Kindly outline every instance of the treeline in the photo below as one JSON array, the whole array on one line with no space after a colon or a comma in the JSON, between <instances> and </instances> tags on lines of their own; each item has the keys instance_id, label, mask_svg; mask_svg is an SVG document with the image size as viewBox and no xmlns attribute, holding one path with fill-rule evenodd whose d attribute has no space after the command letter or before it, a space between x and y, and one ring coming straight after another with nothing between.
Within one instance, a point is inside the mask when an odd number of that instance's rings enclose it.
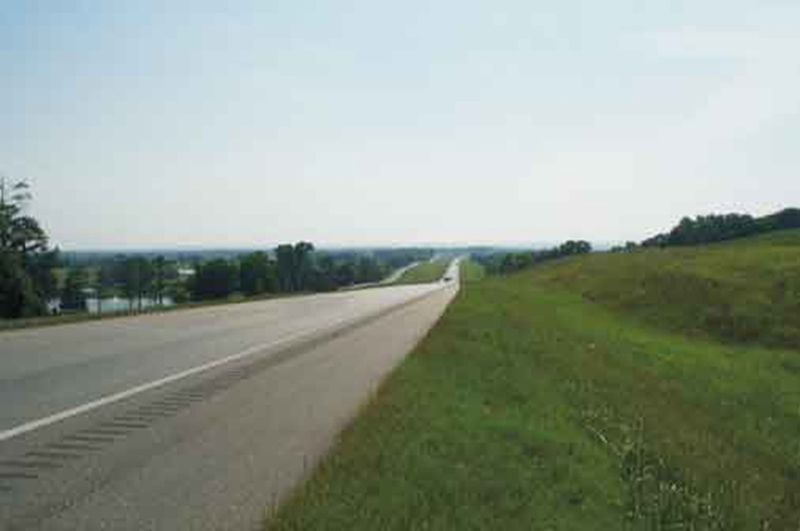
<instances>
[{"instance_id":1,"label":"treeline","mask_svg":"<svg viewBox=\"0 0 800 531\"><path fill-rule=\"evenodd\" d=\"M433 250L420 248L363 250L317 251L309 241L279 245L270 251L243 252L239 251L177 252L158 254L151 252L128 255L105 253L66 253L65 261L57 249L49 249L47 235L35 218L26 214L26 206L32 198L27 183L0 179L0 318L8 319L46 315L58 310L86 312L88 299L101 313L103 301L115 296L128 300L128 310L142 310L144 306L161 305L167 298L172 303L226 298L235 295L250 297L273 293L322 292L353 285L380 281L395 269L416 261L428 260L433 254Z\"/></svg>"},{"instance_id":2,"label":"treeline","mask_svg":"<svg viewBox=\"0 0 800 531\"><path fill-rule=\"evenodd\" d=\"M193 299L200 300L224 298L238 292L248 296L254 296L270 293L325 292L358 284L376 282L384 278L393 270L411 262L431 258L433 251L426 249L400 249L392 250L319 252L308 242L299 242L295 244L283 244L276 247L271 254L266 252L255 252L229 259L219 258L195 265L195 275L189 280L188 287Z\"/></svg>"},{"instance_id":3,"label":"treeline","mask_svg":"<svg viewBox=\"0 0 800 531\"><path fill-rule=\"evenodd\" d=\"M26 214L26 207L31 198L28 184L24 182L10 182L4 178L0 178L0 318L12 318L43 315L47 313L47 300L57 293L57 284L53 271L59 260L58 250L49 250L48 245L48 237L36 219Z\"/></svg>"},{"instance_id":4,"label":"treeline","mask_svg":"<svg viewBox=\"0 0 800 531\"><path fill-rule=\"evenodd\" d=\"M213 258L203 260L196 256L193 262L186 264L153 254L121 255L95 254L90 257L82 256L66 267L67 272L60 292L62 310L77 311L86 309L87 297L91 296L102 312L102 299L117 296L127 299L129 310L143 310L145 300L148 306L161 305L167 297L171 303L180 303L228 298L232 296L252 297L270 294L331 291L351 285L379 281L396 268L418 260L428 259L434 252L426 249L320 252L311 243L302 241L295 244L282 244L270 251L257 251L223 258L216 252Z\"/></svg>"},{"instance_id":5,"label":"treeline","mask_svg":"<svg viewBox=\"0 0 800 531\"><path fill-rule=\"evenodd\" d=\"M509 274L532 266L544 262L566 257L591 253L593 248L589 242L581 240L570 240L558 246L547 250L540 250L517 252L498 252L476 253L472 255L473 259L482 264L488 274Z\"/></svg>"},{"instance_id":6,"label":"treeline","mask_svg":"<svg viewBox=\"0 0 800 531\"><path fill-rule=\"evenodd\" d=\"M183 302L189 299L188 294L180 279L178 263L160 256L150 257L137 255L129 256L120 254L109 258L104 257L76 266L68 266L60 294L60 306L61 310L81 311L86 309L86 301L89 296L95 299L98 312L102 311L103 300L110 297L120 297L128 299L128 310L143 310L143 301L149 298L155 305L163 304L166 297L175 302Z\"/></svg>"},{"instance_id":7,"label":"treeline","mask_svg":"<svg viewBox=\"0 0 800 531\"><path fill-rule=\"evenodd\" d=\"M647 239L640 244L644 247L662 247L695 245L712 243L761 234L779 230L800 228L800 209L790 208L768 216L758 218L745 214L731 214L699 216L694 218L686 217L681 220L679 224L670 231ZM628 244L628 250L635 248ZM620 247L614 250L622 250Z\"/></svg>"}]
</instances>

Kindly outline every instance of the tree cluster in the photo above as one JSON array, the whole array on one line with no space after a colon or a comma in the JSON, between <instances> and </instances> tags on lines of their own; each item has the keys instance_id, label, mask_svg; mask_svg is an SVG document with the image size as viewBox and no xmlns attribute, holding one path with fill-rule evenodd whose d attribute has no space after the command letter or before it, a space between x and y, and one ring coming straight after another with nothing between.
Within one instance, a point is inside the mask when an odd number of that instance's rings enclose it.
<instances>
[{"instance_id":1,"label":"tree cluster","mask_svg":"<svg viewBox=\"0 0 800 531\"><path fill-rule=\"evenodd\" d=\"M389 274L392 270L417 260L428 258L433 252L419 249L377 250L371 252L353 251L319 252L312 243L301 241L296 244L280 244L270 253L259 251L231 258L217 258L204 262L198 262L195 266L195 274L189 282L189 290L193 299L198 300L226 298L236 293L251 296L274 293L324 292L363 283L377 282Z\"/></svg>"},{"instance_id":2,"label":"tree cluster","mask_svg":"<svg viewBox=\"0 0 800 531\"><path fill-rule=\"evenodd\" d=\"M784 209L775 214L759 218L744 214L735 213L719 215L714 214L692 218L688 217L683 218L670 232L656 235L642 242L642 247L664 247L698 245L725 241L779 230L800 228L800 209Z\"/></svg>"},{"instance_id":3,"label":"tree cluster","mask_svg":"<svg viewBox=\"0 0 800 531\"><path fill-rule=\"evenodd\" d=\"M48 250L48 237L36 219L26 214L26 207L31 198L28 184L24 181L12 182L0 177L0 318L15 318L42 315L47 312L47 300L54 295L57 289L53 270L58 263L58 250Z\"/></svg>"},{"instance_id":4,"label":"tree cluster","mask_svg":"<svg viewBox=\"0 0 800 531\"><path fill-rule=\"evenodd\" d=\"M556 247L546 250L532 251L473 254L474 259L481 263L490 274L509 274L532 266L544 262L576 255L591 253L593 248L589 242L581 240L569 240Z\"/></svg>"},{"instance_id":5,"label":"tree cluster","mask_svg":"<svg viewBox=\"0 0 800 531\"><path fill-rule=\"evenodd\" d=\"M95 259L87 264L70 265L60 293L62 310L82 311L87 309L86 303L89 293L95 296L98 311L102 311L103 299L114 296L120 296L128 300L129 310L142 309L144 300L149 299L160 305L168 297L174 299L187 299L178 281L178 267L176 262L167 260L162 256L149 257L144 255L117 255L110 258Z\"/></svg>"}]
</instances>

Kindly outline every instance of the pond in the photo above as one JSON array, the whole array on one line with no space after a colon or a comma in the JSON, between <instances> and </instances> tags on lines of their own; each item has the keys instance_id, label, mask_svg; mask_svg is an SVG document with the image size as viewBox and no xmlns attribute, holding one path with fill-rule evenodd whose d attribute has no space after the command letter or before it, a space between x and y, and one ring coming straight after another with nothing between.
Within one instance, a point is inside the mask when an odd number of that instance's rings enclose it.
<instances>
[{"instance_id":1,"label":"pond","mask_svg":"<svg viewBox=\"0 0 800 531\"><path fill-rule=\"evenodd\" d=\"M126 298L114 297L99 300L96 298L86 298L86 308L89 313L109 313L132 310L137 310L140 308L138 299L130 300ZM141 309L148 309L159 305L159 301L146 297L141 299ZM164 307L174 306L174 301L169 297L163 297L160 305Z\"/></svg>"}]
</instances>

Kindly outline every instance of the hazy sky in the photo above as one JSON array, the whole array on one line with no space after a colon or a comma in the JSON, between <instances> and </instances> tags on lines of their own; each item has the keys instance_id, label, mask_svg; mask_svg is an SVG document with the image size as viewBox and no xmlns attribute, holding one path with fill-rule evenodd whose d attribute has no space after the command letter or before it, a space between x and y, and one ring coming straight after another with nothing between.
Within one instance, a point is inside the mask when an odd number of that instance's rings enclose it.
<instances>
[{"instance_id":1,"label":"hazy sky","mask_svg":"<svg viewBox=\"0 0 800 531\"><path fill-rule=\"evenodd\" d=\"M262 245L304 238L321 244L506 243L585 238L595 240L639 239L672 226L682 215L724 211L765 213L800 201L800 5L796 0L584 1L359 0L218 2L102 1L85 2L6 0L0 14L0 173L31 180L35 194L33 211L64 248Z\"/></svg>"}]
</instances>

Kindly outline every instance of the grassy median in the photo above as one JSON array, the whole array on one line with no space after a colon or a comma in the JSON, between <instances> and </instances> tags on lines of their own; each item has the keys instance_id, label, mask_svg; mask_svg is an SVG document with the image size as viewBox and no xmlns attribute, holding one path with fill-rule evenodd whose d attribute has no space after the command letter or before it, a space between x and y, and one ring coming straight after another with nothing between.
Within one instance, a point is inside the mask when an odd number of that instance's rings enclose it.
<instances>
[{"instance_id":1,"label":"grassy median","mask_svg":"<svg viewBox=\"0 0 800 531\"><path fill-rule=\"evenodd\" d=\"M434 282L440 280L445 273L450 262L445 259L437 259L431 261L423 262L408 270L397 280L396 284L410 284Z\"/></svg>"},{"instance_id":2,"label":"grassy median","mask_svg":"<svg viewBox=\"0 0 800 531\"><path fill-rule=\"evenodd\" d=\"M379 393L344 433L332 453L268 524L269 529L289 530L310 529L657 529L796 529L800 520L800 351L783 332L790 320L779 303L763 320L763 333L738 338L715 318L686 322L681 309L699 304L673 293L690 277L707 278L707 263L718 264L716 282L734 282L770 268L771 278L723 290L729 297L703 299L723 316L733 301L759 300L756 294L792 284L800 238L764 239L686 251L654 251L641 254L576 258L510 276L467 283L438 325L382 387ZM657 310L641 311L645 304L661 304L662 321L655 317ZM674 275L650 278L669 263ZM620 284L618 267L627 267L628 283ZM636 292L636 297L620 294L614 284Z\"/></svg>"}]
</instances>

